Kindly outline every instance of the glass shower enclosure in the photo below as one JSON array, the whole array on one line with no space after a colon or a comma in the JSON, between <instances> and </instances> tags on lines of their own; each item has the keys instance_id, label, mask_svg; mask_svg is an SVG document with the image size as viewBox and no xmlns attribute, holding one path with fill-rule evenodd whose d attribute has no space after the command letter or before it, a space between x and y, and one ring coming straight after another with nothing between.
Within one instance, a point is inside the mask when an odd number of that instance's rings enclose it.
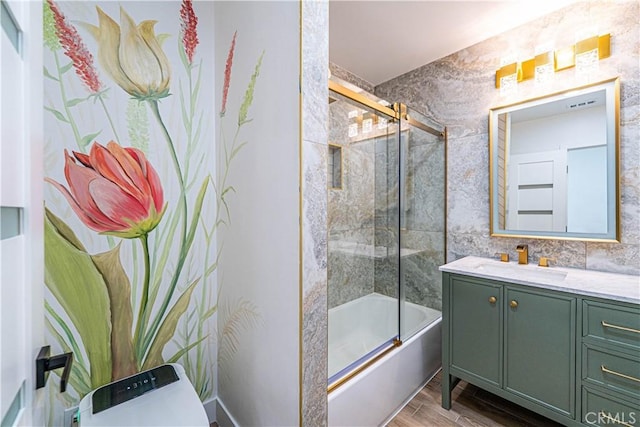
<instances>
[{"instance_id":1,"label":"glass shower enclosure","mask_svg":"<svg viewBox=\"0 0 640 427\"><path fill-rule=\"evenodd\" d=\"M441 280L438 268L445 260L445 168L445 129L401 104L391 104L333 77L330 81L328 171L328 293L329 315L329 390L337 386L441 316Z\"/></svg>"}]
</instances>

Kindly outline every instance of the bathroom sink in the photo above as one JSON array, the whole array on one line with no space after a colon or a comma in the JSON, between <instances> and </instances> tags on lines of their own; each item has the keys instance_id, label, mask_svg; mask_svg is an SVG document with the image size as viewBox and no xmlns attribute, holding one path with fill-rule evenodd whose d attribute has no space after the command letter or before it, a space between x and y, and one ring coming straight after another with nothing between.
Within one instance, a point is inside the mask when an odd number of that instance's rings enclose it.
<instances>
[{"instance_id":1,"label":"bathroom sink","mask_svg":"<svg viewBox=\"0 0 640 427\"><path fill-rule=\"evenodd\" d=\"M567 272L559 270L550 269L546 267L540 267L528 265L522 265L511 263L490 262L479 264L476 268L477 271L492 275L535 281L537 280L552 281L556 282L564 280L567 276Z\"/></svg>"}]
</instances>

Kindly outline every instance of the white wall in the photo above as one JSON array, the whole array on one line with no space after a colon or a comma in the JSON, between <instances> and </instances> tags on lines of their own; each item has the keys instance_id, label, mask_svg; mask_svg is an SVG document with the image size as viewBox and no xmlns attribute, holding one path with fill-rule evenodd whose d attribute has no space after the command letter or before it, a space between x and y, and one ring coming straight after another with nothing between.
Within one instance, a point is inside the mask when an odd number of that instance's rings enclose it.
<instances>
[{"instance_id":1,"label":"white wall","mask_svg":"<svg viewBox=\"0 0 640 427\"><path fill-rule=\"evenodd\" d=\"M603 145L607 140L607 117L606 106L588 108L541 119L511 123L510 154L520 154L534 152L539 152L590 146Z\"/></svg>"},{"instance_id":2,"label":"white wall","mask_svg":"<svg viewBox=\"0 0 640 427\"><path fill-rule=\"evenodd\" d=\"M220 292L218 323L219 352L218 357L219 399L238 425L297 425L299 421L299 261L299 65L300 7L298 2L215 2L214 24L217 65L226 63L233 34L237 31L226 113L217 123L218 177L226 171L224 144L231 147L238 123L238 113L259 57L264 54L248 116L252 121L241 126L238 142L247 142L230 164L227 184L235 188L225 196L230 212L229 224L218 236L218 247L222 248L218 273ZM221 100L225 75L216 74L216 99ZM222 179L218 179L219 192L223 186Z\"/></svg>"}]
</instances>

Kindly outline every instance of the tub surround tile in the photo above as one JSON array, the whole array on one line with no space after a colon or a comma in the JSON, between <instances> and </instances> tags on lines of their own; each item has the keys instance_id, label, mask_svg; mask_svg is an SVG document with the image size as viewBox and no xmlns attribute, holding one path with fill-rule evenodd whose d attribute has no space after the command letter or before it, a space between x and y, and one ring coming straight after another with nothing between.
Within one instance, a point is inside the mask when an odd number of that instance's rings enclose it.
<instances>
[{"instance_id":1,"label":"tub surround tile","mask_svg":"<svg viewBox=\"0 0 640 427\"><path fill-rule=\"evenodd\" d=\"M307 1L302 3L303 12L303 29L302 44L303 54L302 58L303 64L302 76L303 116L303 139L323 145L327 145L327 118L326 114L328 94L327 71L326 65L328 61L328 35L326 29L318 23L323 20L328 8L328 1Z\"/></svg>"},{"instance_id":2,"label":"tub surround tile","mask_svg":"<svg viewBox=\"0 0 640 427\"><path fill-rule=\"evenodd\" d=\"M483 278L501 280L524 285L565 292L640 304L640 277L633 275L629 275L559 267L550 267L546 268L533 265L519 265L516 261L507 264L496 260L473 256L469 256L441 266L440 271L468 275ZM484 264L494 268L492 269L483 269ZM567 276L557 276L556 273L565 273Z\"/></svg>"},{"instance_id":3,"label":"tub surround tile","mask_svg":"<svg viewBox=\"0 0 640 427\"><path fill-rule=\"evenodd\" d=\"M326 394L328 345L327 338L328 313L327 306L327 196L328 88L326 68L328 61L328 1L306 1L299 4L302 9L302 76L301 81L302 103L302 167L300 184L302 203L301 221L302 257L302 298L301 364L301 407L300 420L301 425L326 426L328 414Z\"/></svg>"},{"instance_id":4,"label":"tub surround tile","mask_svg":"<svg viewBox=\"0 0 640 427\"><path fill-rule=\"evenodd\" d=\"M350 255L343 252L333 251L329 250L328 259L328 299L329 309L368 294L374 292L374 258L367 256Z\"/></svg>"},{"instance_id":5,"label":"tub surround tile","mask_svg":"<svg viewBox=\"0 0 640 427\"><path fill-rule=\"evenodd\" d=\"M322 279L326 281L327 269L327 199L326 194L327 178L326 174L327 154L326 145L305 141L303 145L303 166L304 170L303 177L303 220L302 224L303 230L303 281L305 295L308 286L312 286Z\"/></svg>"},{"instance_id":6,"label":"tub surround tile","mask_svg":"<svg viewBox=\"0 0 640 427\"><path fill-rule=\"evenodd\" d=\"M302 425L317 426L327 425L327 394L326 390L328 371L328 361L327 354L328 344L327 340L328 330L327 290L326 280L321 280L310 287L304 299L303 308L303 336L304 360L302 376L303 389L302 391L303 411L302 417L303 421Z\"/></svg>"}]
</instances>

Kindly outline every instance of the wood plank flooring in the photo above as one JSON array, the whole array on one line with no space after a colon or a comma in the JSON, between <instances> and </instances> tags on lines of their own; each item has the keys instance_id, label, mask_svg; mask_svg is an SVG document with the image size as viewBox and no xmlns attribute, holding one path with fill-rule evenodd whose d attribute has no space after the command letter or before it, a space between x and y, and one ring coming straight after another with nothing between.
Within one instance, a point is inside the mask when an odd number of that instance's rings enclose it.
<instances>
[{"instance_id":1,"label":"wood plank flooring","mask_svg":"<svg viewBox=\"0 0 640 427\"><path fill-rule=\"evenodd\" d=\"M441 372L416 395L388 425L388 427L446 427L451 426L474 427L497 427L501 426L510 427L554 427L562 425L555 422L465 382L461 381L454 390L452 394L452 408L448 411L441 407Z\"/></svg>"}]
</instances>

